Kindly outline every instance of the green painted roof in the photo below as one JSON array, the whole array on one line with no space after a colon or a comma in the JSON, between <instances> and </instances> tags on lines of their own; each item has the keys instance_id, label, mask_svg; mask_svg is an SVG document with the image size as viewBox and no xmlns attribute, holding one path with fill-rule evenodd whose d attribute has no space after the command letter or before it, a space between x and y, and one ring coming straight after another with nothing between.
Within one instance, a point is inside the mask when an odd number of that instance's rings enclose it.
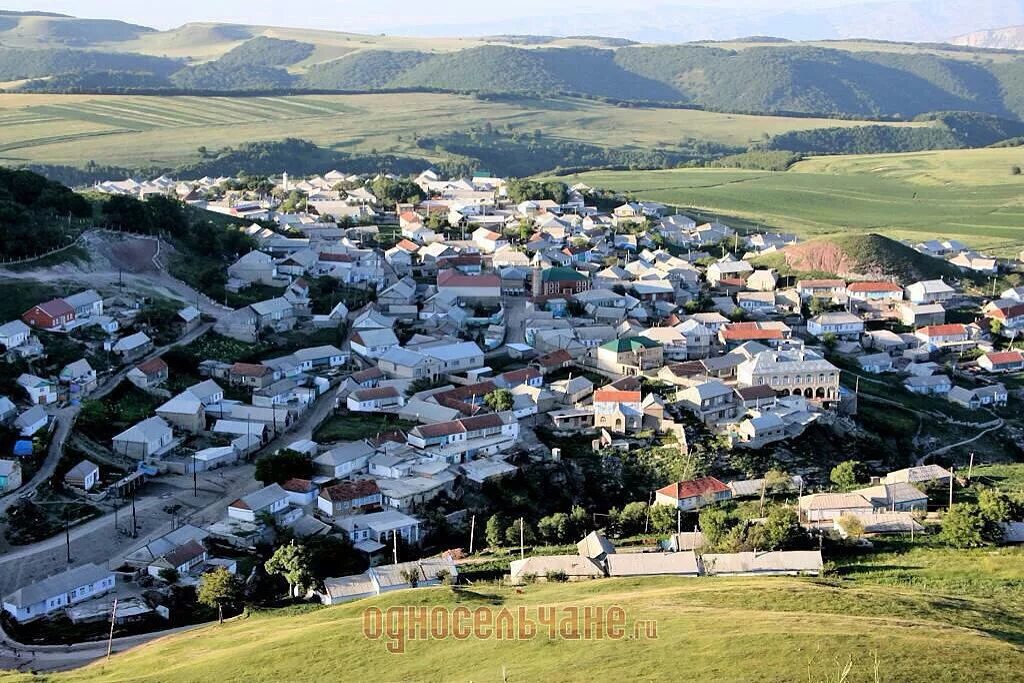
<instances>
[{"instance_id":1,"label":"green painted roof","mask_svg":"<svg viewBox=\"0 0 1024 683\"><path fill-rule=\"evenodd\" d=\"M585 275L573 269L565 267L552 267L543 271L542 276L542 281L568 281L572 280L579 281L583 281L588 279Z\"/></svg>"},{"instance_id":2,"label":"green painted roof","mask_svg":"<svg viewBox=\"0 0 1024 683\"><path fill-rule=\"evenodd\" d=\"M655 348L661 345L655 341L644 337L633 337L629 338L612 340L602 345L601 348L620 353L630 351L636 351L642 348Z\"/></svg>"}]
</instances>

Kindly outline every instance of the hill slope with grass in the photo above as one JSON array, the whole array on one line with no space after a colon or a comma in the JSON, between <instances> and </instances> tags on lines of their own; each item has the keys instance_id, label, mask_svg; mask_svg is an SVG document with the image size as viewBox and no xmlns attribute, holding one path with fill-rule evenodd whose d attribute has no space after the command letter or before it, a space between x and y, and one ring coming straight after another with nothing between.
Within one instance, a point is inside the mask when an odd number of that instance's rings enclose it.
<instances>
[{"instance_id":1,"label":"hill slope with grass","mask_svg":"<svg viewBox=\"0 0 1024 683\"><path fill-rule=\"evenodd\" d=\"M1024 150L1010 148L936 151L918 153L813 157L796 163L784 172L719 169L687 169L644 171L599 171L561 176L563 181L605 189L698 212L707 220L719 219L743 227L766 227L810 238L834 234L877 233L914 243L938 237L959 239L974 248L1002 256L1016 256L1024 242L1024 207L1020 202L1024 179L1017 171L1024 162Z\"/></svg>"},{"instance_id":2,"label":"hill slope with grass","mask_svg":"<svg viewBox=\"0 0 1024 683\"><path fill-rule=\"evenodd\" d=\"M219 627L212 626L162 639L75 671L46 675L45 681L256 681L373 680L502 680L503 670L509 680L650 680L678 670L682 659L689 679L724 681L832 681L849 663L849 681L874 681L876 665L882 680L935 682L963 680L1013 681L1024 664L1019 596L1012 598L1010 578L989 576L992 567L1014 561L1014 557L982 558L979 550L976 568L987 567L985 586L999 584L994 593L983 595L978 583L962 584L954 594L951 583L916 587L883 585L889 575L878 575L878 585L860 585L878 568L858 566L855 580L649 578L641 580L611 579L573 584L536 584L519 591L487 584L457 589L444 587L406 591L329 608L301 608L244 616ZM483 609L495 616L503 606L536 618L539 608L566 608L619 606L626 612L626 639L549 639L546 627L537 638L519 640L471 639L407 640L404 655L390 655L384 641L364 638L361 614L368 606L384 609L395 606ZM640 620L656 622L656 638L632 637L634 623ZM957 555L966 569L973 556Z\"/></svg>"},{"instance_id":3,"label":"hill slope with grass","mask_svg":"<svg viewBox=\"0 0 1024 683\"><path fill-rule=\"evenodd\" d=\"M897 278L903 282L925 279L954 278L962 275L959 269L943 260L924 255L899 242L875 233L839 235L815 239L786 247L779 252L765 258L780 263L784 260L786 270L798 273L818 273L849 277L864 277Z\"/></svg>"}]
</instances>

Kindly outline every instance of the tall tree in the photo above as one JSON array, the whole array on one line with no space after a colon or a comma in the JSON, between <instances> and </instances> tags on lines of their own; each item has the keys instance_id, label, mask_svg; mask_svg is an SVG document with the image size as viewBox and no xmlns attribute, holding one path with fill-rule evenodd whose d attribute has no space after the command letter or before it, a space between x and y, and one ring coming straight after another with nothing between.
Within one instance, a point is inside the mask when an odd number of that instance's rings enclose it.
<instances>
[{"instance_id":1,"label":"tall tree","mask_svg":"<svg viewBox=\"0 0 1024 683\"><path fill-rule=\"evenodd\" d=\"M830 481L843 491L851 489L857 485L858 471L860 463L858 461L848 460L840 463L833 468L830 473Z\"/></svg>"},{"instance_id":2,"label":"tall tree","mask_svg":"<svg viewBox=\"0 0 1024 683\"><path fill-rule=\"evenodd\" d=\"M218 623L223 623L223 610L225 606L239 603L242 599L243 587L241 581L224 567L218 567L206 573L201 577L197 591L197 599L199 603L218 609Z\"/></svg>"},{"instance_id":3,"label":"tall tree","mask_svg":"<svg viewBox=\"0 0 1024 683\"><path fill-rule=\"evenodd\" d=\"M293 540L286 545L279 546L271 557L264 565L268 574L283 576L289 585L289 597L294 597L297 591L305 589L311 586L314 579L310 554L306 547L297 543Z\"/></svg>"},{"instance_id":4,"label":"tall tree","mask_svg":"<svg viewBox=\"0 0 1024 683\"><path fill-rule=\"evenodd\" d=\"M514 402L514 396L508 389L498 388L485 395L484 400L489 407L496 412L500 412L512 410Z\"/></svg>"},{"instance_id":5,"label":"tall tree","mask_svg":"<svg viewBox=\"0 0 1024 683\"><path fill-rule=\"evenodd\" d=\"M979 547L985 544L984 536L985 522L978 506L970 503L958 503L953 505L947 510L942 519L940 538L946 544L956 548L964 548Z\"/></svg>"}]
</instances>

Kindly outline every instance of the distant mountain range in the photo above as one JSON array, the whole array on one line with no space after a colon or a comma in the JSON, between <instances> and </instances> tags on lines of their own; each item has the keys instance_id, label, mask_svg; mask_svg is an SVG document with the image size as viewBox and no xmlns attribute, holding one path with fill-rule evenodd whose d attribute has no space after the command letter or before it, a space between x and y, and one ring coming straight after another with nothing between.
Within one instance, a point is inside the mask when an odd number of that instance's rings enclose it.
<instances>
[{"instance_id":1,"label":"distant mountain range","mask_svg":"<svg viewBox=\"0 0 1024 683\"><path fill-rule=\"evenodd\" d=\"M389 25L386 31L406 35L487 35L497 33L538 33L564 36L567 30L626 38L642 42L673 43L710 40L730 40L745 36L774 36L794 40L841 40L855 38L896 41L942 42L969 29L1024 23L1024 0L903 0L857 3L815 8L811 2L806 9L784 11L752 8L731 8L727 6L684 7L654 0L634 0L620 12L561 11L556 7L549 13L497 21L476 21L474 13L466 13L466 19L448 23L438 23L425 20L403 24L400 19Z\"/></svg>"},{"instance_id":2,"label":"distant mountain range","mask_svg":"<svg viewBox=\"0 0 1024 683\"><path fill-rule=\"evenodd\" d=\"M951 45L850 41L797 42L776 38L754 38L721 43L657 45L593 36L564 37L506 33L474 38L414 38L234 24L188 24L166 32L118 21L84 19L40 13L24 14L0 12L0 81L7 90L43 92L132 92L329 91L432 90L498 96L573 94L630 103L663 103L732 112L818 114L834 116L911 118L928 112L971 111L1014 119L1024 118L1024 55ZM878 11L903 12L899 25L913 26L926 5L932 12L930 26L946 25L964 3L930 2L884 3ZM1019 10L1024 1L980 0L969 4L979 20L999 8ZM830 17L848 16L847 28L865 5L828 10ZM813 10L805 14L819 22L825 10ZM592 26L578 16L572 27ZM643 25L642 14L631 24Z\"/></svg>"},{"instance_id":3,"label":"distant mountain range","mask_svg":"<svg viewBox=\"0 0 1024 683\"><path fill-rule=\"evenodd\" d=\"M955 37L950 41L956 45L994 49L1001 49L1024 50L1024 25L1018 25L995 29L981 30Z\"/></svg>"}]
</instances>

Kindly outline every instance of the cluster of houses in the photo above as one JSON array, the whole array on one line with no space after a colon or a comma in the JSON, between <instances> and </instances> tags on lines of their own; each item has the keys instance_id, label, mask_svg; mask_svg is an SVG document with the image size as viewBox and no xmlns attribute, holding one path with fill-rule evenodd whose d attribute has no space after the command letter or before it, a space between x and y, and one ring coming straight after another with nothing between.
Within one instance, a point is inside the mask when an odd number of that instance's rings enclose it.
<instances>
[{"instance_id":1,"label":"cluster of houses","mask_svg":"<svg viewBox=\"0 0 1024 683\"><path fill-rule=\"evenodd\" d=\"M14 460L0 460L0 491L14 490L22 484L20 459L34 455L33 438L41 436L52 423L52 411L86 398L99 387L101 375L97 367L104 371L140 360L153 351L155 343L143 330L118 336L120 330L136 323L140 305L138 301L117 296L105 300L96 290L87 289L65 297L57 298L34 305L18 319L0 325L0 341L5 361L32 361L35 368L47 368L47 342L90 326L99 333L80 337L84 346L83 357L72 361L50 374L39 369L21 374L15 381L21 392L15 397L0 396L0 424L11 426L18 438L13 447ZM200 322L200 312L193 306L183 305L176 313L177 332L183 333L193 330ZM77 468L88 468L88 460L73 468L68 485L89 491L100 479L91 471L80 473ZM162 367L162 379L166 379L166 366L156 358L139 365L146 368L158 362ZM128 379L134 382L139 370L134 369L128 373ZM96 356L101 356L99 365L95 368Z\"/></svg>"},{"instance_id":2,"label":"cluster of houses","mask_svg":"<svg viewBox=\"0 0 1024 683\"><path fill-rule=\"evenodd\" d=\"M467 490L516 472L524 458L557 457L531 439L531 426L542 423L562 434L600 435L600 444L618 445L649 431L674 432L686 449L682 420L696 421L737 447L754 448L793 437L856 406L831 353L847 358L865 373L903 373L908 391L938 395L971 408L1005 403L1009 392L989 375L1024 370L1024 356L1011 343L1024 321L1024 289L1007 290L972 323L946 322L947 310L964 300L954 285L938 279L902 284L887 280L791 280L757 263L759 257L795 243L793 235L739 232L718 222L702 224L653 202L626 202L606 212L590 204L590 187L574 185L561 203L545 197L515 202L504 179L485 176L445 179L431 169L412 179L426 199L385 210L365 178L334 171L307 179L276 178L274 196L256 197L222 179L101 182L100 191L137 196L168 193L209 210L265 222L244 229L258 245L227 268L228 288L275 287L280 295L239 308L217 321L215 331L245 342L301 326L346 329L345 343L305 348L256 363L203 361L196 370L204 379L165 399L152 414L112 438L111 451L160 472L194 473L234 463L260 450L329 393L342 416L387 415L404 427L361 439L328 444L302 438L287 447L311 459L313 475L264 486L229 503L222 518L200 529L186 526L128 555L132 568L155 577L168 569L193 578L225 561L210 555L210 539L252 549L286 526L297 537L343 532L373 566L361 575L328 579L319 599L331 604L415 584L428 585L458 574L450 557L385 565L400 543L416 546L431 532L422 510L439 497L457 500ZM820 552L703 553L698 533L673 535L662 552L620 553L598 533L585 538L574 555L525 558L512 563L512 578L696 575L818 574L823 567ZM800 521L812 528L841 527L840 520L853 515L870 534L916 529L912 513L928 505L919 483L942 480L941 467L900 471L859 491L799 496ZM0 330L0 342L11 352L32 346L34 330L65 332L89 321L104 321L102 298L91 291L39 304ZM107 591L114 583L95 566L14 596L3 607L20 619ZM709 476L657 490L654 503L690 512L712 502L759 493L763 480L723 483ZM46 426L45 406L60 401L59 383L95 388L96 378L84 360L69 365L57 381L25 374L19 381L36 415L11 415L36 430ZM339 302L330 312L312 314L309 281L322 276L372 292L372 303L354 312ZM147 391L161 391L169 372L161 358L148 358L127 372L127 381ZM977 352L976 381L956 383L939 363ZM112 342L110 350L130 361L144 358L153 345L132 335ZM69 474L72 484L89 491L100 477L87 460ZM0 460L0 490L15 487L21 472ZM390 222L399 233L382 248L376 222ZM999 337L1011 339L1010 350L999 350Z\"/></svg>"}]
</instances>

